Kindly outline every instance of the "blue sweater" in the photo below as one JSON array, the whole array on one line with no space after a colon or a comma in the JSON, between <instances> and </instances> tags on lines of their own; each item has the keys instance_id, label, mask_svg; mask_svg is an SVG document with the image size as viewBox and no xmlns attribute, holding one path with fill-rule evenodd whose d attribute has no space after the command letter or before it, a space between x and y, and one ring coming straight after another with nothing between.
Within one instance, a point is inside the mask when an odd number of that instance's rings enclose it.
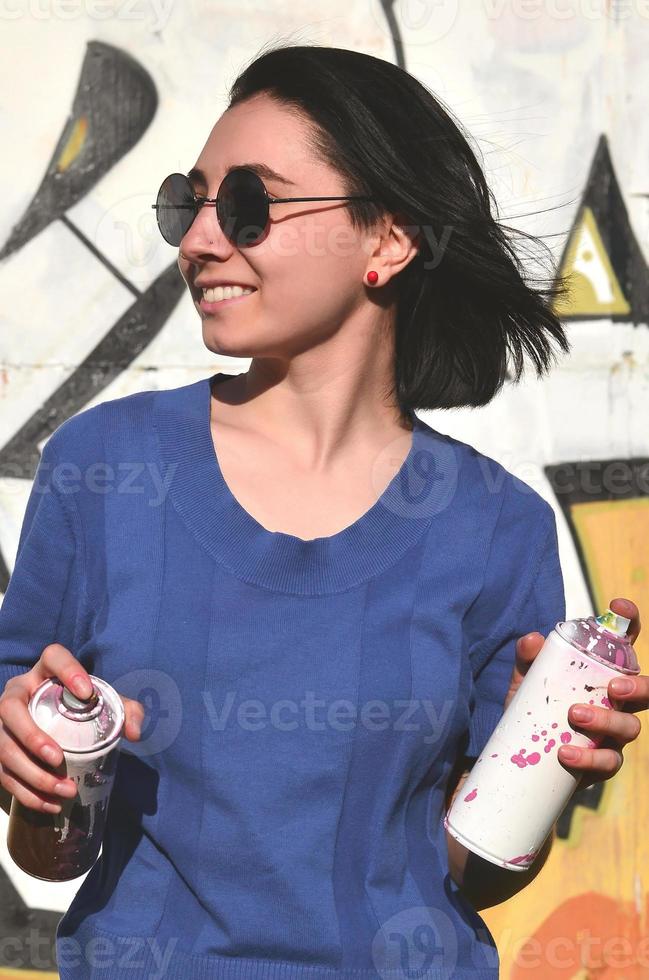
<instances>
[{"instance_id":1,"label":"blue sweater","mask_svg":"<svg viewBox=\"0 0 649 980\"><path fill-rule=\"evenodd\" d=\"M0 683L30 668L48 643L60 641L92 672L148 708L140 743L122 741L102 852L57 928L57 954L61 980L166 978L170 980L365 980L371 978L497 978L498 956L490 931L450 878L443 817L449 772L458 758L476 759L501 715L519 636L534 629L546 634L566 614L553 509L538 493L473 447L435 430L416 416L411 452L380 498L361 518L332 536L307 540L263 528L234 498L220 471L210 432L210 387L222 374L171 390L147 391L105 402L67 419L46 442L25 514L15 567L0 612Z\"/></svg>"}]
</instances>

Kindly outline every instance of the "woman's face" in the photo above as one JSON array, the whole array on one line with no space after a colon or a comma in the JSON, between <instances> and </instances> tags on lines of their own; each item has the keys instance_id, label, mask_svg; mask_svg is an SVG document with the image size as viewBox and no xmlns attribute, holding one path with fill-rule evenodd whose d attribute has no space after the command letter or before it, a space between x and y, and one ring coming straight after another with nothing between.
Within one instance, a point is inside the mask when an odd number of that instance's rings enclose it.
<instances>
[{"instance_id":1,"label":"woman's face","mask_svg":"<svg viewBox=\"0 0 649 980\"><path fill-rule=\"evenodd\" d=\"M255 246L234 246L221 231L213 204L202 207L180 244L179 266L202 320L204 341L209 350L229 356L249 357L270 354L290 356L312 346L336 331L368 299L363 277L372 264L369 258L377 238L353 229L345 201L270 204L268 231ZM229 166L263 163L291 183L263 178L270 197L344 196L346 192L341 176L313 154L307 140L308 131L305 117L260 94L226 111L216 123L194 166L205 174L205 182L194 182L196 194L213 199ZM235 301L220 303L209 312L201 308L202 290L194 281L238 284L255 288L254 292Z\"/></svg>"}]
</instances>

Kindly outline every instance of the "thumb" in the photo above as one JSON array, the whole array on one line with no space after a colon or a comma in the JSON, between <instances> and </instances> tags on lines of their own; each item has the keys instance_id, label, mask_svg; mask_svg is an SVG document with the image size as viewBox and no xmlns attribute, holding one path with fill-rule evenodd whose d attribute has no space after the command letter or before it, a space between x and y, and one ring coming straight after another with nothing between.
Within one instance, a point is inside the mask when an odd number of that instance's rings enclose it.
<instances>
[{"instance_id":1,"label":"thumb","mask_svg":"<svg viewBox=\"0 0 649 980\"><path fill-rule=\"evenodd\" d=\"M139 740L141 734L141 730L145 715L145 710L143 705L136 700L120 695L124 707L125 715L124 729L123 732L127 739L131 741L135 741Z\"/></svg>"}]
</instances>

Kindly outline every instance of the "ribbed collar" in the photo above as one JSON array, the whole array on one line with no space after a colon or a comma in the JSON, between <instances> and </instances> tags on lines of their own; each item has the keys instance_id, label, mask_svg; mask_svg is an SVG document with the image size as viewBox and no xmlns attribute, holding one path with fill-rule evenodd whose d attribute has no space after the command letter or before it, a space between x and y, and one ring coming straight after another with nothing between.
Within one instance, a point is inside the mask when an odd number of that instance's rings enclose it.
<instances>
[{"instance_id":1,"label":"ribbed collar","mask_svg":"<svg viewBox=\"0 0 649 980\"><path fill-rule=\"evenodd\" d=\"M316 595L342 592L370 578L396 562L420 538L443 503L441 499L449 482L437 473L431 484L431 451L436 461L439 449L447 467L449 463L449 447L440 445L440 436L415 415L411 449L402 466L375 504L355 522L334 535L306 540L262 527L239 503L224 480L215 450L210 425L212 379L233 377L222 372L179 388L156 391L154 398L154 422L164 467L172 467L168 492L179 515L207 552L242 580L283 594Z\"/></svg>"}]
</instances>

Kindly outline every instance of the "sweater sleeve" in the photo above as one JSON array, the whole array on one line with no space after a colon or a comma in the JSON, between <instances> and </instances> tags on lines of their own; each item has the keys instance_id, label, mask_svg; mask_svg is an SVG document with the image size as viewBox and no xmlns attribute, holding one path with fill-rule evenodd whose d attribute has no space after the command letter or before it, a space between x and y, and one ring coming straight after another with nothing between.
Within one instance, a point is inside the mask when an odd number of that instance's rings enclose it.
<instances>
[{"instance_id":1,"label":"sweater sleeve","mask_svg":"<svg viewBox=\"0 0 649 980\"><path fill-rule=\"evenodd\" d=\"M16 559L0 609L0 694L9 678L31 669L47 645L53 642L59 642L70 649L73 644L81 586L80 581L81 550L78 545L79 533L75 534L75 506L70 485L66 486L57 473L59 461L54 447L58 430L50 436L44 447L30 492L19 537Z\"/></svg>"},{"instance_id":2,"label":"sweater sleeve","mask_svg":"<svg viewBox=\"0 0 649 980\"><path fill-rule=\"evenodd\" d=\"M523 535L512 521L492 547L483 589L480 595L469 648L473 695L470 704L469 742L464 754L472 760L479 756L504 712L504 703L515 662L517 640L528 632L539 631L545 638L558 622L565 619L565 601L563 577L559 558L556 520L552 508L546 502L540 517L529 519Z\"/></svg>"}]
</instances>

